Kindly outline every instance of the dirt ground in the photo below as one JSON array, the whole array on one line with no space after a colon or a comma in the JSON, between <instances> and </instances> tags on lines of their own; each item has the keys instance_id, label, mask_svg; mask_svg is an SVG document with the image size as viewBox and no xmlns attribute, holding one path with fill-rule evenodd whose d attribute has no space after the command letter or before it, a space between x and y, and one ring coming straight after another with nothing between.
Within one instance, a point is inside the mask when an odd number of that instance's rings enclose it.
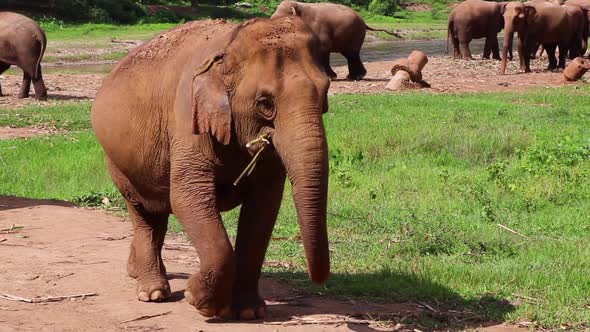
<instances>
[{"instance_id":1,"label":"dirt ground","mask_svg":"<svg viewBox=\"0 0 590 332\"><path fill-rule=\"evenodd\" d=\"M453 93L466 92L519 91L531 88L554 87L568 85L572 86L579 83L567 83L562 80L560 73L547 72L539 69L530 74L517 74L517 61L509 62L507 75L500 75L500 62L493 60L477 60L473 61L455 60L449 57L432 57L423 72L424 80L433 86L421 91L434 93L447 92ZM31 98L27 99L20 99L16 98L21 82L20 76L12 75L7 75L0 77L3 90L7 96L0 98L0 107L16 108L28 105L54 104L69 100L89 100L93 99L106 74L49 74L44 77L49 92L49 100L45 102L39 102ZM368 73L363 81L349 81L345 79L347 72L347 67L335 67L339 78L332 82L329 93L333 95L347 93L381 93L386 92L385 87L392 76L390 72L393 61L366 63ZM543 68L546 64L546 59L534 61L533 68Z\"/></svg>"},{"instance_id":2,"label":"dirt ground","mask_svg":"<svg viewBox=\"0 0 590 332\"><path fill-rule=\"evenodd\" d=\"M362 301L339 300L298 290L282 282L265 278L260 282L268 307L268 318L263 321L247 322L226 322L204 319L184 300L183 291L188 275L199 267L196 253L182 238L168 236L163 253L173 293L171 300L164 303L144 303L137 300L134 292L135 282L125 272L127 254L132 235L129 222L101 211L78 208L67 202L0 196L0 255L1 259L0 280L5 280L0 285L0 331L162 331L166 330L185 331L226 331L230 329L242 331L415 331L414 327L399 322L403 317L410 318L427 313L431 309L419 304L373 304ZM7 300L3 296L15 296L33 299L94 293L85 297L55 302L30 303ZM486 331L526 331L514 326L489 324ZM388 317L388 322L374 322L370 317Z\"/></svg>"}]
</instances>

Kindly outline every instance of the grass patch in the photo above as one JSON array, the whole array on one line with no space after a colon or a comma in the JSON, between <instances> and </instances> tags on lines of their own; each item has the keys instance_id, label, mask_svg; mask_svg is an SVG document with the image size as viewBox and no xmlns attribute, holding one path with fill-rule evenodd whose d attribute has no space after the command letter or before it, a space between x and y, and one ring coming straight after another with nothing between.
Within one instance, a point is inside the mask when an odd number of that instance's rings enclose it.
<instances>
[{"instance_id":1,"label":"grass patch","mask_svg":"<svg viewBox=\"0 0 590 332\"><path fill-rule=\"evenodd\" d=\"M293 269L268 268L266 273L317 291L337 296L392 301L424 301L441 310L450 309L464 311L470 320L532 320L544 327L555 328L561 324L590 321L588 298L590 291L590 226L587 213L590 209L590 110L585 106L589 88L574 91L567 89L539 90L525 94L451 94L343 95L330 98L330 111L324 116L330 147L329 225L334 275L324 287L312 286L307 280L301 242L290 192L286 196L266 258L292 263ZM99 205L104 197L117 201L117 195L106 171L101 150L89 131L69 135L0 142L0 193L37 198L69 199L88 205ZM223 214L230 235L235 236L238 210ZM435 318L420 323L432 327L445 326L449 322ZM496 225L506 225L527 237L513 235ZM180 226L174 220L170 227L178 232ZM523 296L538 299L535 303L525 300Z\"/></svg>"},{"instance_id":2,"label":"grass patch","mask_svg":"<svg viewBox=\"0 0 590 332\"><path fill-rule=\"evenodd\" d=\"M54 127L58 129L74 130L87 129L91 128L89 118L91 102L79 102L73 103L64 103L53 106L29 106L17 109L12 109L0 108L0 126L24 127L33 126Z\"/></svg>"}]
</instances>

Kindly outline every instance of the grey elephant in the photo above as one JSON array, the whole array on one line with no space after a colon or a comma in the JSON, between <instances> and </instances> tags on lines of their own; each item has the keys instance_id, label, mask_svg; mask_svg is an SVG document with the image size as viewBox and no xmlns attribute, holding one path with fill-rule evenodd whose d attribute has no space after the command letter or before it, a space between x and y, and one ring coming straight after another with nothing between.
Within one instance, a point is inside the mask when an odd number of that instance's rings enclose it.
<instances>
[{"instance_id":1,"label":"grey elephant","mask_svg":"<svg viewBox=\"0 0 590 332\"><path fill-rule=\"evenodd\" d=\"M501 60L499 49L497 34L501 31L504 26L504 20L503 15L508 2L491 2L479 0L466 0L455 7L450 14L448 20L447 51L448 53L448 40L451 39L454 47L454 58L473 59L471 52L469 48L469 43L474 39L485 38L485 42L483 58L489 59L491 54L494 59Z\"/></svg>"},{"instance_id":2,"label":"grey elephant","mask_svg":"<svg viewBox=\"0 0 590 332\"><path fill-rule=\"evenodd\" d=\"M242 319L253 319L265 316L265 303L258 290L262 264L281 203L285 178L290 180L310 278L321 284L329 277L329 256L326 219L328 180L328 150L322 115L328 108L327 92L330 82L319 62L319 40L297 16L271 20L255 19L237 26L224 21L194 21L176 28L138 48L121 61L104 81L92 106L92 126L105 152L112 178L124 197L133 223L134 233L127 267L129 275L137 279L137 298L142 301L162 301L171 295L161 251L167 227L168 216L172 213L181 221L200 258L200 269L189 278L185 298L204 316L232 316ZM220 213L241 205L235 249L226 232Z\"/></svg>"},{"instance_id":3,"label":"grey elephant","mask_svg":"<svg viewBox=\"0 0 590 332\"><path fill-rule=\"evenodd\" d=\"M47 99L47 90L42 75L41 63L46 47L47 40L44 32L38 24L30 18L16 13L8 12L0 12L0 75L4 72L12 65L20 67L23 71L23 82L18 97L23 98L29 97L30 87L32 80L35 91L35 95L37 99ZM2 90L0 85L0 96L2 96Z\"/></svg>"},{"instance_id":4,"label":"grey elephant","mask_svg":"<svg viewBox=\"0 0 590 332\"><path fill-rule=\"evenodd\" d=\"M375 31L381 31L402 38L402 36L394 32L383 29L377 29L367 26L363 19L352 9L343 5L328 3L304 3L293 1L282 1L271 18L283 17L291 15L299 16L311 29L319 38L323 47L322 54L322 62L328 76L333 79L337 77L337 75L330 66L330 53L340 53L347 59L349 71L347 78L353 80L361 80L366 74L366 70L360 58L360 51L366 35L366 30Z\"/></svg>"}]
</instances>

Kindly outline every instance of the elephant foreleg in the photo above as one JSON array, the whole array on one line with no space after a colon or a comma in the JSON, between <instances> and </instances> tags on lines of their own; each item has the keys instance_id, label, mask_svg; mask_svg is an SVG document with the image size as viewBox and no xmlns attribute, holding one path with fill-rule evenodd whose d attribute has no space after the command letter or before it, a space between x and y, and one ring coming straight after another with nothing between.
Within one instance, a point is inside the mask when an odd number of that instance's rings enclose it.
<instances>
[{"instance_id":1,"label":"elephant foreleg","mask_svg":"<svg viewBox=\"0 0 590 332\"><path fill-rule=\"evenodd\" d=\"M342 55L346 57L348 63L349 73L346 79L353 80L362 80L367 72L360 58L359 51L351 51L347 52L343 52Z\"/></svg>"},{"instance_id":2,"label":"elephant foreleg","mask_svg":"<svg viewBox=\"0 0 590 332\"><path fill-rule=\"evenodd\" d=\"M265 307L264 300L259 296L258 283L264 258L281 203L285 179L285 175L279 160L270 167L266 165L257 170L259 172L251 189L247 194L241 208L235 249L237 270L233 296L233 308L239 319L250 319L263 318L265 314Z\"/></svg>"},{"instance_id":3,"label":"elephant foreleg","mask_svg":"<svg viewBox=\"0 0 590 332\"><path fill-rule=\"evenodd\" d=\"M558 44L559 50L559 60L556 68L565 69L566 58L568 51L569 48L570 50L570 45L569 45L565 42L563 42Z\"/></svg>"},{"instance_id":4,"label":"elephant foreleg","mask_svg":"<svg viewBox=\"0 0 590 332\"><path fill-rule=\"evenodd\" d=\"M549 64L547 68L549 70L553 70L557 68L557 57L556 59L555 53L557 46L557 45L552 43L550 44L543 44L544 47L546 51L549 62ZM565 62L565 54L563 54L564 60L564 64ZM566 52L561 52L562 50L560 49L560 53L564 53ZM560 54L559 57L562 58L562 54Z\"/></svg>"},{"instance_id":5,"label":"elephant foreleg","mask_svg":"<svg viewBox=\"0 0 590 332\"><path fill-rule=\"evenodd\" d=\"M232 291L235 275L235 259L233 249L224 226L219 212L213 170L209 171L200 170L185 159L172 160L171 179L171 200L173 213L179 219L196 250L200 261L199 271L193 274L189 279L184 294L188 302L196 308L199 313L206 317L220 316L224 317L230 314L231 310ZM182 151L182 154L192 153L189 159L196 158L192 149L190 152Z\"/></svg>"},{"instance_id":6,"label":"elephant foreleg","mask_svg":"<svg viewBox=\"0 0 590 332\"><path fill-rule=\"evenodd\" d=\"M489 37L486 37L485 39L484 48L484 52L482 58L484 59L488 59L490 58L491 50L490 40Z\"/></svg>"},{"instance_id":7,"label":"elephant foreleg","mask_svg":"<svg viewBox=\"0 0 590 332\"><path fill-rule=\"evenodd\" d=\"M492 58L496 60L501 60L501 56L500 55L498 39L496 34L493 35L488 37L489 41L490 48L492 53Z\"/></svg>"},{"instance_id":8,"label":"elephant foreleg","mask_svg":"<svg viewBox=\"0 0 590 332\"><path fill-rule=\"evenodd\" d=\"M126 177L109 160L108 168L115 183L124 197L132 223L134 236L131 245L127 268L129 276L137 279L137 296L140 301L162 301L170 295L170 288L166 276L166 270L161 255L161 251L167 230L168 212L156 213L147 210L140 195Z\"/></svg>"},{"instance_id":9,"label":"elephant foreleg","mask_svg":"<svg viewBox=\"0 0 590 332\"><path fill-rule=\"evenodd\" d=\"M31 76L25 71L23 71L23 78L22 85L20 91L18 95L18 98L28 98L30 93L31 80Z\"/></svg>"}]
</instances>

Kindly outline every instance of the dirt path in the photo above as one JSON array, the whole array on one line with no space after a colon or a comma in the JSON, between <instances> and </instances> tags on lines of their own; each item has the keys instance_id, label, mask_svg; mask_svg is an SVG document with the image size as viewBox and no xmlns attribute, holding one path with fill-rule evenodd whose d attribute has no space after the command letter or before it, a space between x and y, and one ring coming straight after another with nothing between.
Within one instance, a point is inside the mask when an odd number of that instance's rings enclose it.
<instances>
[{"instance_id":1,"label":"dirt path","mask_svg":"<svg viewBox=\"0 0 590 332\"><path fill-rule=\"evenodd\" d=\"M414 304L372 304L361 301L339 301L327 297L302 292L277 281L263 278L261 287L267 300L269 317L263 322L259 321L251 323L206 321L183 299L183 289L189 274L199 266L192 248L170 243L184 243L183 239L168 236L164 254L173 293L171 301L164 303L143 303L136 300L134 292L135 282L125 274L126 258L131 235L129 222L100 211L77 208L66 202L28 199L0 196L0 229L9 228L13 225L22 226L11 233L0 232L0 281L0 293L28 298L97 293L97 296L59 302L34 304L0 299L0 331L119 331L155 331L164 330L187 331L226 331L230 329L241 331L343 331L412 330L410 326L397 326L395 321L389 323L358 324L347 322L317 325L300 325L294 317L317 320L340 321L344 319L366 319L368 313L373 317L411 317L422 314L426 309ZM501 325L489 328L494 331L511 331L513 327Z\"/></svg>"}]
</instances>

